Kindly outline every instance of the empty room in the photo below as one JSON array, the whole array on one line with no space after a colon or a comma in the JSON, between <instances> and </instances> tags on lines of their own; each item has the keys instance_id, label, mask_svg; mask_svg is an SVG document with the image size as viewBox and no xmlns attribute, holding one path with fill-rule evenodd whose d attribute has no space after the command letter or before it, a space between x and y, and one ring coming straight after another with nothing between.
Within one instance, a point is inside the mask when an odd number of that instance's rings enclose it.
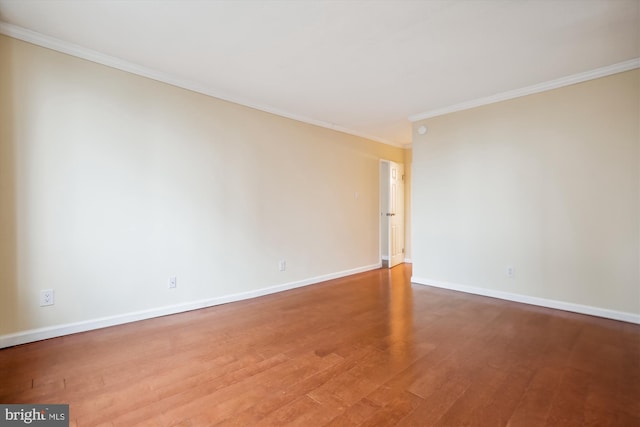
<instances>
[{"instance_id":1,"label":"empty room","mask_svg":"<svg viewBox=\"0 0 640 427\"><path fill-rule=\"evenodd\" d=\"M640 426L640 0L288 0L0 0L0 425L95 426Z\"/></svg>"}]
</instances>

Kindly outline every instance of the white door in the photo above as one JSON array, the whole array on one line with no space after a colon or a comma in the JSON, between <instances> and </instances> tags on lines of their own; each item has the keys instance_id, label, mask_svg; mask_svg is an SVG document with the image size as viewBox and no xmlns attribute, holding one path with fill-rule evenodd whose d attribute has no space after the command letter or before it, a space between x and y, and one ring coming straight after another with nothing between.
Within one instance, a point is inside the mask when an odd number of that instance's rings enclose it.
<instances>
[{"instance_id":1,"label":"white door","mask_svg":"<svg viewBox=\"0 0 640 427\"><path fill-rule=\"evenodd\" d=\"M390 268L404 262L404 168L402 164L398 164L393 162L389 162L388 210L385 214L388 219L386 222L388 225L388 247L389 261L388 266Z\"/></svg>"}]
</instances>

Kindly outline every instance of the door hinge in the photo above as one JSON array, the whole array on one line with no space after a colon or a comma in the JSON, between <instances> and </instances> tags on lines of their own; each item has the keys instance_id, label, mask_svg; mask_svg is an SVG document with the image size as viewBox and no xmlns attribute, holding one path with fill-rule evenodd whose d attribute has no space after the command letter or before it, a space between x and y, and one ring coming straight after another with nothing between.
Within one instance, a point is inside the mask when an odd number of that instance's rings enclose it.
<instances>
[{"instance_id":1,"label":"door hinge","mask_svg":"<svg viewBox=\"0 0 640 427\"><path fill-rule=\"evenodd\" d=\"M405 179L405 174L402 174L402 181L406 180Z\"/></svg>"},{"instance_id":2,"label":"door hinge","mask_svg":"<svg viewBox=\"0 0 640 427\"><path fill-rule=\"evenodd\" d=\"M405 248L402 248L402 252L404 255L405 251Z\"/></svg>"}]
</instances>

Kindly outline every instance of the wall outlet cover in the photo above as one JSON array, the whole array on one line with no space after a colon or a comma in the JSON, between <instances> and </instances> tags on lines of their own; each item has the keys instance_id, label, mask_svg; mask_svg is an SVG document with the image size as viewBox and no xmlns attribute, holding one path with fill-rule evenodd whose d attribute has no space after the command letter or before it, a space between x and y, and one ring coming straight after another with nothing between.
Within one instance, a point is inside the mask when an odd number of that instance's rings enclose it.
<instances>
[{"instance_id":1,"label":"wall outlet cover","mask_svg":"<svg viewBox=\"0 0 640 427\"><path fill-rule=\"evenodd\" d=\"M48 289L46 290L41 290L40 293L40 306L45 306L54 305L54 300L55 294L53 289Z\"/></svg>"}]
</instances>

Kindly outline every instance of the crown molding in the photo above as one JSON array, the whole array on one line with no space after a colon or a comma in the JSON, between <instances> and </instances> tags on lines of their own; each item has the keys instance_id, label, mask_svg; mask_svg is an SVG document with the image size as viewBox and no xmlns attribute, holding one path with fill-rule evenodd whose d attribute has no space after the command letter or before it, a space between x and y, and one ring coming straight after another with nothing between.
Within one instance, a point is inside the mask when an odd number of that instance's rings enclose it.
<instances>
[{"instance_id":1,"label":"crown molding","mask_svg":"<svg viewBox=\"0 0 640 427\"><path fill-rule=\"evenodd\" d=\"M248 100L220 93L209 87L174 75L156 70L81 46L52 37L12 24L0 21L0 33L7 36L39 46L130 73L202 94L286 118L370 140L388 145L403 148L403 144L370 135L335 124L311 118L266 105L257 104Z\"/></svg>"},{"instance_id":2,"label":"crown molding","mask_svg":"<svg viewBox=\"0 0 640 427\"><path fill-rule=\"evenodd\" d=\"M517 89L445 107L413 115L407 118L412 122L414 122L447 114L507 100L534 94L575 84L635 69L640 68L640 57L608 66L564 77L546 82Z\"/></svg>"}]
</instances>

